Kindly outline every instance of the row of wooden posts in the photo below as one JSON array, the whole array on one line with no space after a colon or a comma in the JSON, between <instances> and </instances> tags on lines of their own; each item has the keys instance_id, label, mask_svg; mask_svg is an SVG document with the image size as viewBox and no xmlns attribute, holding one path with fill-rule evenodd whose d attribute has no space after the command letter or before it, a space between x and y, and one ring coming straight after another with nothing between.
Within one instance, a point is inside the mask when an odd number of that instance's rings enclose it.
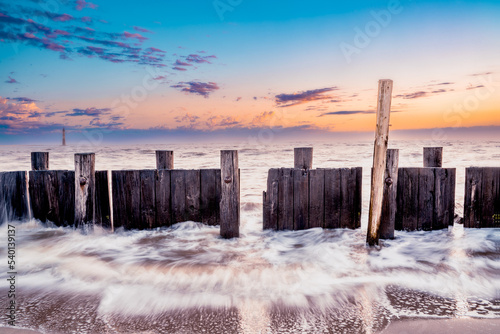
<instances>
[{"instance_id":1,"label":"row of wooden posts","mask_svg":"<svg viewBox=\"0 0 500 334\"><path fill-rule=\"evenodd\" d=\"M33 152L31 156L32 171L28 172L0 172L0 220L31 217L63 226L89 227L97 224L108 228L143 229L167 226L187 220L199 221L209 225L220 225L221 236L229 238L239 236L240 211L240 179L237 151L221 151L221 169L175 170L173 151L156 151L157 170L95 171L95 154L75 154L75 171L49 170L49 156L47 152ZM273 168L268 171L267 189L263 194L263 229L298 230L317 227L330 228L359 228L361 224L362 192L362 167L313 169L313 148L295 148L294 153L294 168ZM442 168L443 148L424 148L424 168L399 168L399 150L388 150L384 178L382 214L379 237L383 239L394 238L394 230L435 230L445 228L453 224L455 216L455 200L456 168ZM464 227L500 227L500 168L473 168L466 168L464 219Z\"/></svg>"},{"instance_id":2,"label":"row of wooden posts","mask_svg":"<svg viewBox=\"0 0 500 334\"><path fill-rule=\"evenodd\" d=\"M72 226L90 229L96 224L106 227L133 229L144 229L171 225L175 223L190 220L199 221L209 225L220 225L220 235L225 238L239 237L240 211L240 182L237 150L221 151L221 169L179 170L174 168L173 151L156 151L157 170L129 170L111 171L111 183L108 171L95 171L95 153L75 154L75 170L49 170L49 152L33 152L31 156L32 170L28 172L8 172L0 173L0 183L2 191L0 195L0 221L32 217L45 222L49 221L58 226Z\"/></svg>"}]
</instances>

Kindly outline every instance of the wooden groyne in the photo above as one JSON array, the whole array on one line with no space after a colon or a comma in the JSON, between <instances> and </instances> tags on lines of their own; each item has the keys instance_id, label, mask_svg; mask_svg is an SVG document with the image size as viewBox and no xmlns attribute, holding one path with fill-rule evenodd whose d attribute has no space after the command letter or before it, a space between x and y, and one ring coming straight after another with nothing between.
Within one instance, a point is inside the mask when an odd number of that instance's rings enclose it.
<instances>
[{"instance_id":1,"label":"wooden groyne","mask_svg":"<svg viewBox=\"0 0 500 334\"><path fill-rule=\"evenodd\" d=\"M354 229L361 226L362 184L362 168L342 168L336 169L330 168L312 169L313 148L295 148L294 153L294 162L295 168L278 168L270 169L268 173L267 190L263 192L263 228L278 230L300 230L317 227L328 228L349 228Z\"/></svg>"},{"instance_id":2,"label":"wooden groyne","mask_svg":"<svg viewBox=\"0 0 500 334\"><path fill-rule=\"evenodd\" d=\"M95 153L75 154L75 170L48 170L48 152L32 152L32 172L0 172L0 183L2 191L0 198L0 222L7 220L21 220L32 217L43 222L51 222L57 226L71 226L91 230L96 224L106 228L145 229L167 226L189 220L221 226L221 236L228 238L239 237L240 208L240 177L237 151L221 151L221 169L178 170L173 168L173 151L157 151L157 170L148 170L95 171Z\"/></svg>"},{"instance_id":3,"label":"wooden groyne","mask_svg":"<svg viewBox=\"0 0 500 334\"><path fill-rule=\"evenodd\" d=\"M465 193L464 214L464 226L472 228L485 227L491 227L500 228L500 168L490 167L472 167L466 169Z\"/></svg>"}]
</instances>

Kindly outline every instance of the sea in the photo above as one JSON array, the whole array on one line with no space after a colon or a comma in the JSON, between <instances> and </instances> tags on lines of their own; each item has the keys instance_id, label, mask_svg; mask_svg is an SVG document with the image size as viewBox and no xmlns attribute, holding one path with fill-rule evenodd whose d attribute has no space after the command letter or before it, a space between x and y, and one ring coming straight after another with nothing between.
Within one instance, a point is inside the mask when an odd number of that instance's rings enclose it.
<instances>
[{"instance_id":1,"label":"sea","mask_svg":"<svg viewBox=\"0 0 500 334\"><path fill-rule=\"evenodd\" d=\"M437 231L395 232L395 239L381 241L380 247L370 248L365 245L367 228L373 141L299 141L295 142L237 143L228 142L187 144L182 143L139 145L30 145L0 146L0 171L30 170L30 151L50 151L50 169L74 169L74 153L95 152L97 170L155 169L155 150L173 150L176 169L220 168L220 150L238 149L241 174L241 215L240 238L228 240L219 237L219 228L191 221L153 230L134 231L97 229L90 234L37 221L5 222L0 226L0 303L4 315L10 300L8 296L7 240L9 225L14 225L16 233L16 326L48 333L379 333L392 323L406 319L500 319L500 229L465 229L461 224ZM293 148L314 146L313 168L363 167L363 193L362 228L355 230L344 229L326 230L319 228L300 231L262 231L262 193L266 188L267 173L270 168L293 167ZM457 168L456 214L463 216L465 168L473 166L500 167L500 141L444 141L408 140L390 142L389 148L400 149L400 167L422 167L424 146L444 146L444 167ZM1 326L9 326L3 314Z\"/></svg>"}]
</instances>

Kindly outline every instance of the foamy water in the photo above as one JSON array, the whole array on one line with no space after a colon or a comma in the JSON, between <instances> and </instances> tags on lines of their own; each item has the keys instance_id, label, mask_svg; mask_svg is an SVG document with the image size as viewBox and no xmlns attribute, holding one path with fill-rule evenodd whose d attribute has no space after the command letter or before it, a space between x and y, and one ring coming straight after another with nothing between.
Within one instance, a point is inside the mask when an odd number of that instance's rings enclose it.
<instances>
[{"instance_id":1,"label":"foamy water","mask_svg":"<svg viewBox=\"0 0 500 334\"><path fill-rule=\"evenodd\" d=\"M328 332L363 333L376 332L395 319L406 317L467 317L500 318L500 231L492 229L465 229L460 225L446 230L427 232L396 232L396 240L384 241L380 250L365 247L369 192L369 170L372 160L372 142L354 143L306 143L240 148L239 161L241 172L241 238L227 241L218 237L219 229L194 222L179 223L172 227L150 231L117 231L113 233L97 229L93 235L84 235L69 228L52 228L35 221L16 224L18 267L18 324L48 332L81 333L171 332L308 333ZM357 230L328 230L316 229L288 232L262 231L262 192L265 188L268 168L293 166L293 146L314 145L314 167L363 167L363 205L362 228ZM96 169L132 169L155 168L155 149L174 149L176 168L219 168L219 149L234 149L230 145L205 145L139 146L98 146L77 150L96 152ZM444 167L457 167L457 214L462 214L465 166L500 166L500 142L432 143L431 142L391 142L391 148L400 148L400 167L422 166L422 146L444 146ZM50 151L50 169L73 169L74 147L6 146L0 148L0 170L29 170L31 151ZM6 301L5 282L7 269L0 272L0 301ZM0 235L7 236L7 227L5 223L0 228ZM6 258L6 247L2 242L0 256Z\"/></svg>"}]
</instances>

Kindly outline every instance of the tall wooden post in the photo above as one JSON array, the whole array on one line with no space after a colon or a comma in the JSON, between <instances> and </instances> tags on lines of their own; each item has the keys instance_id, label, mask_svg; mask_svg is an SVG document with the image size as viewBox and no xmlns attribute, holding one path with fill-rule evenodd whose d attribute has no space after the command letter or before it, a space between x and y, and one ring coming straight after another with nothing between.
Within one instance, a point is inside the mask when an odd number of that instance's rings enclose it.
<instances>
[{"instance_id":1,"label":"tall wooden post","mask_svg":"<svg viewBox=\"0 0 500 334\"><path fill-rule=\"evenodd\" d=\"M66 141L65 132L65 128L63 128L62 133L62 145L65 146L66 146Z\"/></svg>"},{"instance_id":2,"label":"tall wooden post","mask_svg":"<svg viewBox=\"0 0 500 334\"><path fill-rule=\"evenodd\" d=\"M45 170L49 170L49 152L31 152L31 162L32 170L36 171Z\"/></svg>"},{"instance_id":3,"label":"tall wooden post","mask_svg":"<svg viewBox=\"0 0 500 334\"><path fill-rule=\"evenodd\" d=\"M294 168L303 169L312 169L313 157L313 148L311 147L303 147L299 148L294 148Z\"/></svg>"},{"instance_id":4,"label":"tall wooden post","mask_svg":"<svg viewBox=\"0 0 500 334\"><path fill-rule=\"evenodd\" d=\"M397 203L398 167L399 163L399 150L395 149L389 149L387 152L387 160L385 174L385 179L382 212L379 237L382 239L393 239L394 235Z\"/></svg>"},{"instance_id":5,"label":"tall wooden post","mask_svg":"<svg viewBox=\"0 0 500 334\"><path fill-rule=\"evenodd\" d=\"M443 147L424 147L423 152L424 167L435 167L440 168L442 167L443 155Z\"/></svg>"},{"instance_id":6,"label":"tall wooden post","mask_svg":"<svg viewBox=\"0 0 500 334\"><path fill-rule=\"evenodd\" d=\"M220 212L220 235L224 238L228 238L239 237L240 213L240 185L238 161L238 150L221 150L221 189Z\"/></svg>"},{"instance_id":7,"label":"tall wooden post","mask_svg":"<svg viewBox=\"0 0 500 334\"><path fill-rule=\"evenodd\" d=\"M390 114L393 80L379 80L379 84L377 108L377 121L374 147L373 166L373 170L371 186L370 205L367 238L367 243L371 246L378 244L380 223L382 214L382 209L384 188L385 178L384 180L386 166L390 119Z\"/></svg>"},{"instance_id":8,"label":"tall wooden post","mask_svg":"<svg viewBox=\"0 0 500 334\"><path fill-rule=\"evenodd\" d=\"M174 169L174 152L172 151L167 151L157 150L156 153L156 167L158 170L163 169L167 169L169 170Z\"/></svg>"},{"instance_id":9,"label":"tall wooden post","mask_svg":"<svg viewBox=\"0 0 500 334\"><path fill-rule=\"evenodd\" d=\"M95 153L85 153L83 154L75 154L75 227L82 227L85 231L92 230L95 222L95 200L96 196L95 191Z\"/></svg>"}]
</instances>

